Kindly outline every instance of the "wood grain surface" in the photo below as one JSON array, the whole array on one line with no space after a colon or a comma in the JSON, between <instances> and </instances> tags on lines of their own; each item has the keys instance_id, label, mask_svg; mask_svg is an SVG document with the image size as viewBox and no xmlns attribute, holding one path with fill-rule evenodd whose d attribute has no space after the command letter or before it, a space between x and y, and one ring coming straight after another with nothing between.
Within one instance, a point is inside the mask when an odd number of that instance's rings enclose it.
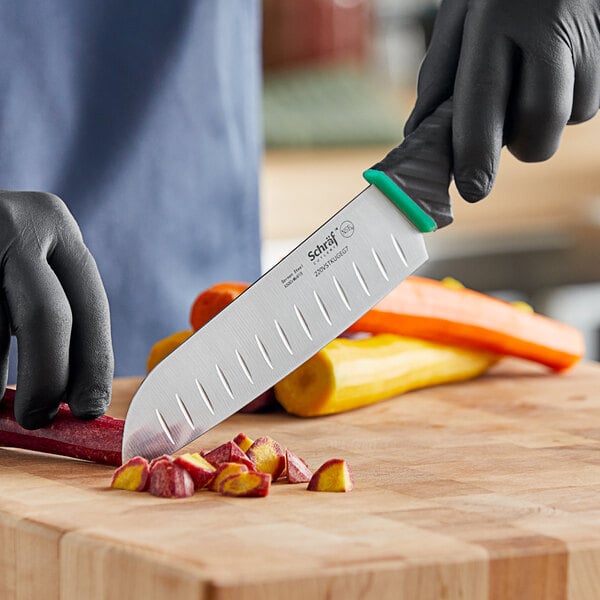
<instances>
[{"instance_id":1,"label":"wood grain surface","mask_svg":"<svg viewBox=\"0 0 600 600\"><path fill-rule=\"evenodd\" d=\"M145 494L108 489L112 468L18 450L0 449L0 599L102 600L305 599L592 600L600 599L600 365L587 363L560 377L524 362L505 361L480 380L423 390L343 415L304 420L281 414L235 416L190 445L193 450L212 447L243 431L253 437L266 433L300 454L314 469L331 456L346 458L354 471L356 489L348 494L311 493L303 485L275 484L266 499L229 499L204 491L184 500L164 500ZM137 380L116 380L112 415L123 416Z\"/></svg>"}]
</instances>

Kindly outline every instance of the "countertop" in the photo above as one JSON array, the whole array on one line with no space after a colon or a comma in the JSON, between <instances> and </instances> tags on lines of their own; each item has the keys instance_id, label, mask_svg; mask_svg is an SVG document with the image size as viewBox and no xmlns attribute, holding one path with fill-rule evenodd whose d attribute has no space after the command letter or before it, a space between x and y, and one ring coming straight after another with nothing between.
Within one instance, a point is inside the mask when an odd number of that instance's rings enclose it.
<instances>
[{"instance_id":1,"label":"countertop","mask_svg":"<svg viewBox=\"0 0 600 600\"><path fill-rule=\"evenodd\" d=\"M267 499L233 499L202 491L184 500L158 499L146 493L109 490L112 468L64 458L0 448L0 598L45 600L260 599L396 599L419 600L559 599L597 600L600 590L600 365L585 362L563 375L553 375L541 367L507 359L477 380L422 390L352 412L324 418L300 419L283 414L236 415L191 444L191 450L213 447L242 431L253 437L268 434L306 459L313 470L332 456L348 460L357 486L348 494L308 492L302 484L275 483ZM122 416L139 380L116 380L112 414Z\"/></svg>"}]
</instances>

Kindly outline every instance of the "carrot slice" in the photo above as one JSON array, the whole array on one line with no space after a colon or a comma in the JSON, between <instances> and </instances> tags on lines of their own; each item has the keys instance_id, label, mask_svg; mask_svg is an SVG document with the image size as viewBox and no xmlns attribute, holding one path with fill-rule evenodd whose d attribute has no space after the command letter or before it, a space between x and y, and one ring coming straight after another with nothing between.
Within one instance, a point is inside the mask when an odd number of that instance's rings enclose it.
<instances>
[{"instance_id":1,"label":"carrot slice","mask_svg":"<svg viewBox=\"0 0 600 600\"><path fill-rule=\"evenodd\" d=\"M547 366L556 371L564 371L580 360L584 352L583 336L578 330L566 324L535 313L528 313L509 303L473 290L453 288L435 280L413 276L408 278L348 329L353 332L386 333L416 337L445 344L474 348L530 360Z\"/></svg>"}]
</instances>

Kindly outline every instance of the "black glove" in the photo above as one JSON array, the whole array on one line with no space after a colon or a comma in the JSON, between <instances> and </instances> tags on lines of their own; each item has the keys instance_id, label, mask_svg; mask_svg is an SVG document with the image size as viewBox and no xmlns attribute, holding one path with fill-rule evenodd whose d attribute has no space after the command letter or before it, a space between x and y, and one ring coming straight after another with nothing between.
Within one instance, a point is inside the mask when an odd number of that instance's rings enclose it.
<instances>
[{"instance_id":1,"label":"black glove","mask_svg":"<svg viewBox=\"0 0 600 600\"><path fill-rule=\"evenodd\" d=\"M453 135L454 175L459 193L468 201L478 201L490 192L497 172L501 148L505 144L518 159L530 162L547 160L557 149L566 123L578 123L592 118L600 107L600 0L443 0L437 17L431 44L420 70L417 103L406 125L405 135L412 133L421 121L446 99L454 97Z\"/></svg>"},{"instance_id":2,"label":"black glove","mask_svg":"<svg viewBox=\"0 0 600 600\"><path fill-rule=\"evenodd\" d=\"M0 309L0 392L4 392L7 380L8 354L11 331L18 339L18 366L15 417L24 428L33 429L47 425L57 413L59 402L67 402L75 416L85 419L96 418L105 412L109 404L113 372L113 359L108 302L95 262L83 241L78 225L62 201L57 197L48 193L0 191L0 273L2 284L2 305Z\"/></svg>"}]
</instances>

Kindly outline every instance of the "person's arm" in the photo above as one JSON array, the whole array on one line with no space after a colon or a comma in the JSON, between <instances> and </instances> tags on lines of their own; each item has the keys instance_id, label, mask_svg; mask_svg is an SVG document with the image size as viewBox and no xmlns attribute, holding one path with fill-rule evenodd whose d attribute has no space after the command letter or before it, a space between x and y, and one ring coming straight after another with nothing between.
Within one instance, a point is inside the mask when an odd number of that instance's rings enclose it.
<instances>
[{"instance_id":1,"label":"person's arm","mask_svg":"<svg viewBox=\"0 0 600 600\"><path fill-rule=\"evenodd\" d=\"M436 21L431 43L419 73L417 102L405 128L405 135L413 133L423 119L449 98L453 96L453 170L457 189L466 200L474 202L484 198L491 190L498 170L501 148L505 145L520 160L530 162L544 161L556 153L565 125L590 120L600 107L600 2L596 0L443 0Z\"/></svg>"},{"instance_id":2,"label":"person's arm","mask_svg":"<svg viewBox=\"0 0 600 600\"><path fill-rule=\"evenodd\" d=\"M18 366L15 417L24 428L33 429L47 425L55 415L61 402L68 403L75 417L91 419L104 414L110 401L113 371L113 358L108 301L94 260L84 243L78 225L62 201L56 196L47 193L0 191L0 275L2 283L0 313L0 393L4 393L7 381L8 355L11 334L18 338Z\"/></svg>"}]
</instances>

